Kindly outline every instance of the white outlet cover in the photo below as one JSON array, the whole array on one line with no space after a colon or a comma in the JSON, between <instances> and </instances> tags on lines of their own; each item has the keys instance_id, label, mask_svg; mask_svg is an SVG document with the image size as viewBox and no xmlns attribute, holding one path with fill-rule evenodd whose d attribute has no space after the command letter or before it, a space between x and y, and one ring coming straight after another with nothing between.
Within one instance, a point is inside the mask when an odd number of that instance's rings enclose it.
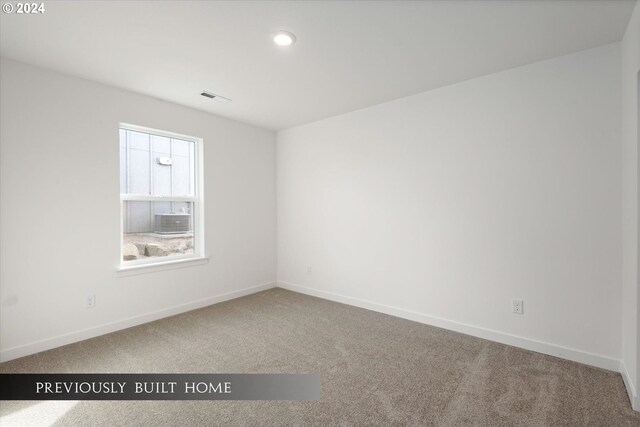
<instances>
[{"instance_id":1,"label":"white outlet cover","mask_svg":"<svg viewBox=\"0 0 640 427\"><path fill-rule=\"evenodd\" d=\"M86 296L85 303L86 308L94 308L95 306L95 294L91 294Z\"/></svg>"},{"instance_id":2,"label":"white outlet cover","mask_svg":"<svg viewBox=\"0 0 640 427\"><path fill-rule=\"evenodd\" d=\"M512 299L512 305L511 303L512 313L522 315L523 313L523 300L521 299Z\"/></svg>"}]
</instances>

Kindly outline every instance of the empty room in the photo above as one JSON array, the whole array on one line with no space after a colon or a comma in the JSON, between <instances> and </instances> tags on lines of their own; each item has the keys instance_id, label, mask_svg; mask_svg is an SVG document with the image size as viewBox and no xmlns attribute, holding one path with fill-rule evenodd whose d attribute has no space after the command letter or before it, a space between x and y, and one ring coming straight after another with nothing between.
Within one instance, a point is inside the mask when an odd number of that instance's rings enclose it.
<instances>
[{"instance_id":1,"label":"empty room","mask_svg":"<svg viewBox=\"0 0 640 427\"><path fill-rule=\"evenodd\" d=\"M640 426L639 126L640 6L636 0L248 1L1 1L0 30L0 424L4 426L371 426Z\"/></svg>"}]
</instances>

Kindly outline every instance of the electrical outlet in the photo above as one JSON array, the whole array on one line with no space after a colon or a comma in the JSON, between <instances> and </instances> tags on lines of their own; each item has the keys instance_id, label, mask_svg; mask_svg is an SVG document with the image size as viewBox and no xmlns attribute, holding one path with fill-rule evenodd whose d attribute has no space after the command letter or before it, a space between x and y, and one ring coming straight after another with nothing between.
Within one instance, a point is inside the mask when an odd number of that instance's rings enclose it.
<instances>
[{"instance_id":1,"label":"electrical outlet","mask_svg":"<svg viewBox=\"0 0 640 427\"><path fill-rule=\"evenodd\" d=\"M512 313L522 315L523 313L523 300L521 299L512 299L511 303L512 309Z\"/></svg>"},{"instance_id":2,"label":"electrical outlet","mask_svg":"<svg viewBox=\"0 0 640 427\"><path fill-rule=\"evenodd\" d=\"M87 295L85 301L85 306L87 309L94 308L96 303L96 299L95 294L89 294L91 295Z\"/></svg>"},{"instance_id":3,"label":"electrical outlet","mask_svg":"<svg viewBox=\"0 0 640 427\"><path fill-rule=\"evenodd\" d=\"M308 265L307 268L307 274L312 274L312 266Z\"/></svg>"}]
</instances>

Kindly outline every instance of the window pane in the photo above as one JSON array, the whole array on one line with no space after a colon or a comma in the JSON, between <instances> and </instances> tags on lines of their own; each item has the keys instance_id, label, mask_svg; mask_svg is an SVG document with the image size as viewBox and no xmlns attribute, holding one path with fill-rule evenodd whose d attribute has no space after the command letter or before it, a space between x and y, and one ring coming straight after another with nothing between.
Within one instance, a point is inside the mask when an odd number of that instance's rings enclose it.
<instances>
[{"instance_id":1,"label":"window pane","mask_svg":"<svg viewBox=\"0 0 640 427\"><path fill-rule=\"evenodd\" d=\"M178 195L183 196L192 195L191 186L190 168L189 157L175 155L173 159L173 195Z\"/></svg>"},{"instance_id":2,"label":"window pane","mask_svg":"<svg viewBox=\"0 0 640 427\"><path fill-rule=\"evenodd\" d=\"M149 149L149 134L145 133L127 130L127 134L128 144L131 149L134 149L148 151Z\"/></svg>"},{"instance_id":3,"label":"window pane","mask_svg":"<svg viewBox=\"0 0 640 427\"><path fill-rule=\"evenodd\" d=\"M156 135L151 135L151 140L153 151L159 155L170 156L171 152L171 139L167 137L164 137Z\"/></svg>"},{"instance_id":4,"label":"window pane","mask_svg":"<svg viewBox=\"0 0 640 427\"><path fill-rule=\"evenodd\" d=\"M121 146L125 151L124 155L121 154L121 163L123 158L125 159L125 164L121 164L121 171L124 170L126 175L124 178L126 184L124 193L135 194L150 194L150 140L148 134L126 130L124 148L121 140Z\"/></svg>"},{"instance_id":5,"label":"window pane","mask_svg":"<svg viewBox=\"0 0 640 427\"><path fill-rule=\"evenodd\" d=\"M171 140L173 167L172 187L173 191L172 195L185 196L194 194L193 181L195 174L193 166L194 142L176 139Z\"/></svg>"},{"instance_id":6,"label":"window pane","mask_svg":"<svg viewBox=\"0 0 640 427\"><path fill-rule=\"evenodd\" d=\"M152 173L153 179L153 185L152 194L159 196L167 196L172 195L171 181L172 169L171 154L171 141L169 138L153 135L151 135L152 150L152 159L153 169Z\"/></svg>"},{"instance_id":7,"label":"window pane","mask_svg":"<svg viewBox=\"0 0 640 427\"><path fill-rule=\"evenodd\" d=\"M145 196L142 202L143 197L123 197L122 239L123 243L122 254L124 263L153 258L160 262L165 257L188 257L195 254L195 249L202 250L202 242L195 242L194 223L197 189L196 165L197 141L171 137L170 133L141 130L130 130L125 128L120 131L120 191L122 195L133 196ZM194 202L172 201L176 197L189 197Z\"/></svg>"},{"instance_id":8,"label":"window pane","mask_svg":"<svg viewBox=\"0 0 640 427\"><path fill-rule=\"evenodd\" d=\"M194 184L195 180L195 142L126 130L120 130L120 193L127 194L163 196L193 196L195 192Z\"/></svg>"},{"instance_id":9,"label":"window pane","mask_svg":"<svg viewBox=\"0 0 640 427\"><path fill-rule=\"evenodd\" d=\"M125 201L123 205L123 223L124 227L123 242L123 261L129 261L154 257L160 257L175 256L194 253L193 216L193 202L169 202Z\"/></svg>"},{"instance_id":10,"label":"window pane","mask_svg":"<svg viewBox=\"0 0 640 427\"><path fill-rule=\"evenodd\" d=\"M127 172L128 168L127 163L127 147L126 130L120 128L119 132L120 148L120 193L127 193Z\"/></svg>"}]
</instances>

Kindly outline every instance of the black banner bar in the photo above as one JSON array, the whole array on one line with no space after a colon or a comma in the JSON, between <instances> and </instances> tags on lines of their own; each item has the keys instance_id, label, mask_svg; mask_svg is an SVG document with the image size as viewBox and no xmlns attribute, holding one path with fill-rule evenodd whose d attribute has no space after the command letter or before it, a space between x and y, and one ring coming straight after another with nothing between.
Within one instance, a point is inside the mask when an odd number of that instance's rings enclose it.
<instances>
[{"instance_id":1,"label":"black banner bar","mask_svg":"<svg viewBox=\"0 0 640 427\"><path fill-rule=\"evenodd\" d=\"M314 374L0 374L0 400L320 400L320 377Z\"/></svg>"}]
</instances>

